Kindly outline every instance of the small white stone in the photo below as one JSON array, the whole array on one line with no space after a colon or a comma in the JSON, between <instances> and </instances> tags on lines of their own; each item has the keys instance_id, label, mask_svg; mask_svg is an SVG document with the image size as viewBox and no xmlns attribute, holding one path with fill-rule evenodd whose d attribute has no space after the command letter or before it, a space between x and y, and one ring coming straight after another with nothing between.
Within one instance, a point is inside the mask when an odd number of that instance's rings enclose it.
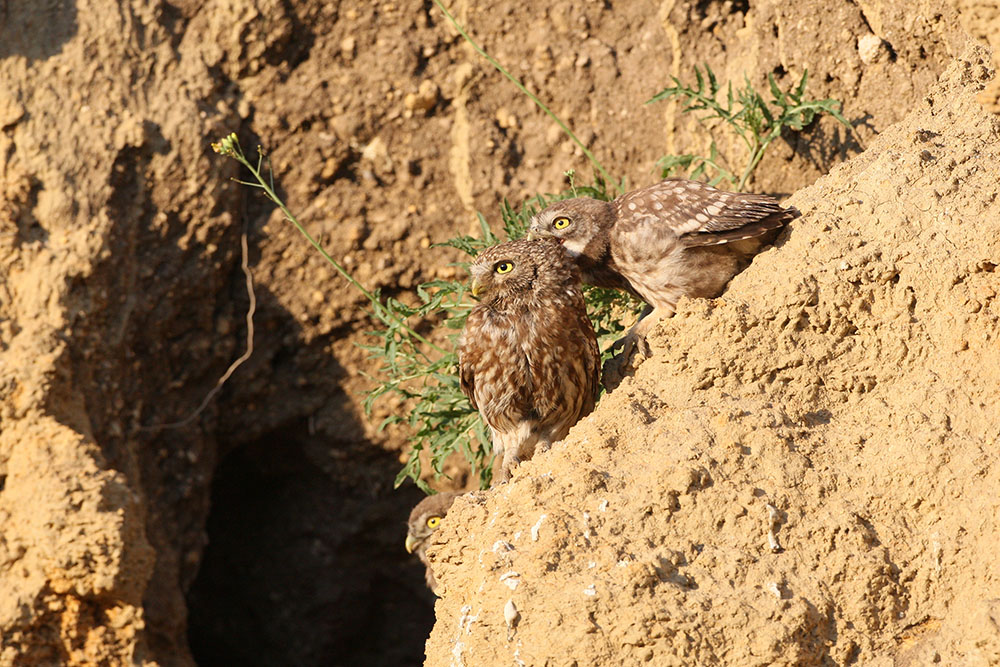
<instances>
[{"instance_id":1,"label":"small white stone","mask_svg":"<svg viewBox=\"0 0 1000 667\"><path fill-rule=\"evenodd\" d=\"M519 621L521 616L512 599L509 599L506 603L503 610L505 622L509 629L516 626Z\"/></svg>"},{"instance_id":2,"label":"small white stone","mask_svg":"<svg viewBox=\"0 0 1000 667\"><path fill-rule=\"evenodd\" d=\"M516 590L516 589L520 582L520 575L515 571L509 571L499 576L499 581L505 584L512 590Z\"/></svg>"},{"instance_id":3,"label":"small white stone","mask_svg":"<svg viewBox=\"0 0 1000 667\"><path fill-rule=\"evenodd\" d=\"M859 57L864 64L869 65L878 60L882 47L882 41L878 36L869 33L858 38L857 43L857 48Z\"/></svg>"},{"instance_id":4,"label":"small white stone","mask_svg":"<svg viewBox=\"0 0 1000 667\"><path fill-rule=\"evenodd\" d=\"M533 542L538 540L538 536L539 530L544 520L547 516L547 514L542 514L539 518L535 525L530 530Z\"/></svg>"},{"instance_id":5,"label":"small white stone","mask_svg":"<svg viewBox=\"0 0 1000 667\"><path fill-rule=\"evenodd\" d=\"M594 584L592 584L583 590L584 594L588 596L592 596L596 595L596 588Z\"/></svg>"},{"instance_id":6,"label":"small white stone","mask_svg":"<svg viewBox=\"0 0 1000 667\"><path fill-rule=\"evenodd\" d=\"M772 527L776 525L778 521L779 517L778 511L776 507L768 503L766 506L771 524Z\"/></svg>"}]
</instances>

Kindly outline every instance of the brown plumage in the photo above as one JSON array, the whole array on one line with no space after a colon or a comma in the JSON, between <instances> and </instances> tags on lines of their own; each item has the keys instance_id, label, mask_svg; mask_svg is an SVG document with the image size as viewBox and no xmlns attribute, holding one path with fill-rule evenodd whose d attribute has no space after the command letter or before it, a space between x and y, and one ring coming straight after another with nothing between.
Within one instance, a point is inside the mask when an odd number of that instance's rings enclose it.
<instances>
[{"instance_id":1,"label":"brown plumage","mask_svg":"<svg viewBox=\"0 0 1000 667\"><path fill-rule=\"evenodd\" d=\"M441 492L425 498L413 508L409 517L405 545L408 552L416 554L425 566L425 578L427 585L435 594L439 594L439 588L426 554L426 550L431 534L436 531L456 498L463 494L456 492Z\"/></svg>"},{"instance_id":2,"label":"brown plumage","mask_svg":"<svg viewBox=\"0 0 1000 667\"><path fill-rule=\"evenodd\" d=\"M482 299L469 315L460 343L459 366L461 388L491 430L494 453L502 461L493 483L505 482L518 462L531 458L537 446L543 449L565 437L570 428L593 409L599 392L600 356L595 333L586 313L579 274L572 260L554 239L514 241L495 246L481 253L470 267L474 295Z\"/></svg>"},{"instance_id":3,"label":"brown plumage","mask_svg":"<svg viewBox=\"0 0 1000 667\"><path fill-rule=\"evenodd\" d=\"M670 178L651 186L622 195L610 203L581 197L555 203L533 217L530 229L532 237L555 237L576 260L585 283L628 290L643 299L653 309L616 345L624 345L624 352L605 368L605 383L617 384L622 366L628 362L635 345L645 347L645 335L659 318L674 314L677 301L683 296L712 298L719 295L732 277L748 265L754 254L776 237L777 231L798 214L794 209L785 209L771 196L721 191L698 181Z\"/></svg>"}]
</instances>

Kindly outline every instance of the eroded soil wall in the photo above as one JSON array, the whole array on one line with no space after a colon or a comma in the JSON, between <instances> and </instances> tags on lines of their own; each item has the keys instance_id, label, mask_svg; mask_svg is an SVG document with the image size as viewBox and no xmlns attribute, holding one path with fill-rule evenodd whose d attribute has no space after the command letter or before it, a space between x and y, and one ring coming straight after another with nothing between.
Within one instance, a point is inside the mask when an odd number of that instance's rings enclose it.
<instances>
[{"instance_id":1,"label":"eroded soil wall","mask_svg":"<svg viewBox=\"0 0 1000 667\"><path fill-rule=\"evenodd\" d=\"M308 227L365 285L398 295L429 278L454 276L453 255L432 245L469 230L478 209L495 223L498 202L563 188L567 169L591 173L583 156L550 121L466 46L430 3L349 3L218 0L48 0L0 5L0 343L0 661L4 664L191 663L191 645L204 663L216 658L205 645L232 647L273 663L322 664L330 654L418 663L431 614L419 567L402 551L403 523L417 493L391 489L403 445L403 431L374 427L399 404L382 403L369 421L358 407L370 365L357 345L369 325L361 299L259 198L230 181L234 167L211 152L210 143L235 130L246 146L265 145L284 195ZM763 84L770 72L787 88L809 69L811 95L841 99L856 131L849 135L829 119L776 143L751 184L757 190L790 195L873 142L875 135L906 117L965 46L965 28L987 38L994 15L932 2L635 2L604 5L554 1L541 10L531 2L453 6L478 40L551 104L614 175L636 186L656 180L655 163L664 153L706 149L708 140L696 121L669 104L643 104L675 75L689 80L693 65L708 62L720 76ZM195 419L187 420L245 346L247 297L239 237L246 231L257 306L253 356ZM380 638L389 627L400 637L384 654L356 640L363 631ZM930 173L919 187L966 192L943 171ZM874 199L902 196L873 181ZM461 467L451 465L455 485L465 481ZM738 144L722 142L719 149L737 156Z\"/></svg>"}]
</instances>

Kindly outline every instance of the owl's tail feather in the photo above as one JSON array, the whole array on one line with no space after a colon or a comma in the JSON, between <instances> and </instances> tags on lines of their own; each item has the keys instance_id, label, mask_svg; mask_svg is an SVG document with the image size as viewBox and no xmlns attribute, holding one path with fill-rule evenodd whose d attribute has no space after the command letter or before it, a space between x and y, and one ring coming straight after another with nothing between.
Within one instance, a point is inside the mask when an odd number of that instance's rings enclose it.
<instances>
[{"instance_id":1,"label":"owl's tail feather","mask_svg":"<svg viewBox=\"0 0 1000 667\"><path fill-rule=\"evenodd\" d=\"M694 247L718 245L759 237L773 230L779 229L802 214L795 207L789 207L778 211L758 220L751 221L747 224L738 228L715 232L699 232L685 235L681 237L681 242L687 247Z\"/></svg>"}]
</instances>

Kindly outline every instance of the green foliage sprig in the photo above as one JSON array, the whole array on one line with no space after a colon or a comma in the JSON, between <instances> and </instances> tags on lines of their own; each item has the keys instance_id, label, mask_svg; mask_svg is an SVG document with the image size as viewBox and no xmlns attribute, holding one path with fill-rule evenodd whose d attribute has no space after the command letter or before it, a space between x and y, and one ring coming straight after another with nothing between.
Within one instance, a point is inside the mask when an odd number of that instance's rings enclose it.
<instances>
[{"instance_id":1,"label":"green foliage sprig","mask_svg":"<svg viewBox=\"0 0 1000 667\"><path fill-rule=\"evenodd\" d=\"M727 86L724 102L718 101L721 87L712 69L706 63L703 74L699 67L695 67L695 86L684 85L677 77L671 77L675 85L665 88L646 103L677 98L684 102L682 113L708 111L698 121L719 119L731 128L743 141L748 151L747 160L738 179L722 166L715 141L711 141L709 157L692 154L663 157L659 163L664 178L682 170L688 171L689 178L702 178L710 168L716 173L709 182L714 185L725 180L738 191L742 190L767 149L785 128L800 132L824 112L830 115L850 130L854 129L841 112L842 103L834 99L804 100L809 71L804 71L796 89L786 93L780 89L771 73L767 75L772 98L768 103L744 75L744 86L734 91L731 81Z\"/></svg>"}]
</instances>

